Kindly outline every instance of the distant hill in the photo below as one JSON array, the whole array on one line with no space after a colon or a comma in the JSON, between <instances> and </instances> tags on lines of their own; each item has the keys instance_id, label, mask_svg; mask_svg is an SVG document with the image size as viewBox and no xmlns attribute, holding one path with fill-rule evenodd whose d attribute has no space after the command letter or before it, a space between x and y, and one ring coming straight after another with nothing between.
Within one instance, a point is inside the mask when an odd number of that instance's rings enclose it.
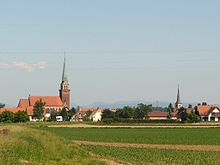
<instances>
[{"instance_id":1,"label":"distant hill","mask_svg":"<svg viewBox=\"0 0 220 165\"><path fill-rule=\"evenodd\" d=\"M120 101L112 103L102 102L97 102L87 105L81 105L81 107L89 107L87 108L97 107L104 108L102 109L108 108L112 109L117 108L121 108L125 106L137 106L138 103L151 104L155 107L166 107L171 103L167 101L151 101L153 102L147 101L138 100L136 101ZM198 104L196 103L184 103L182 104L186 107L188 107L189 104L192 104L194 106Z\"/></svg>"}]
</instances>

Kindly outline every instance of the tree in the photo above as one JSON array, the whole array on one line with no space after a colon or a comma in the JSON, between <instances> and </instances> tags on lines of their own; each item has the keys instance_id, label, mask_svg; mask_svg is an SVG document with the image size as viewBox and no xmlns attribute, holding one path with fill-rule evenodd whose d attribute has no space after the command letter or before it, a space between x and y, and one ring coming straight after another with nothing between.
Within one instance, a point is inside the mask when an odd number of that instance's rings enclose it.
<instances>
[{"instance_id":1,"label":"tree","mask_svg":"<svg viewBox=\"0 0 220 165\"><path fill-rule=\"evenodd\" d=\"M74 115L76 114L76 110L73 106L67 113L68 113L68 119L70 120L73 116Z\"/></svg>"},{"instance_id":2,"label":"tree","mask_svg":"<svg viewBox=\"0 0 220 165\"><path fill-rule=\"evenodd\" d=\"M134 114L135 118L142 119L146 116L148 115L148 113L152 111L152 105L148 105L141 103L139 103L135 109L135 116Z\"/></svg>"},{"instance_id":3,"label":"tree","mask_svg":"<svg viewBox=\"0 0 220 165\"><path fill-rule=\"evenodd\" d=\"M76 108L72 107L70 110L70 113L74 114L72 115L76 114L77 111Z\"/></svg>"},{"instance_id":4,"label":"tree","mask_svg":"<svg viewBox=\"0 0 220 165\"><path fill-rule=\"evenodd\" d=\"M113 119L115 116L114 112L110 111L109 109L105 109L104 111L103 109L102 118L103 119Z\"/></svg>"},{"instance_id":5,"label":"tree","mask_svg":"<svg viewBox=\"0 0 220 165\"><path fill-rule=\"evenodd\" d=\"M189 104L188 107L190 110L192 108L192 104Z\"/></svg>"},{"instance_id":6,"label":"tree","mask_svg":"<svg viewBox=\"0 0 220 165\"><path fill-rule=\"evenodd\" d=\"M120 111L119 109L118 116L120 118L126 118L127 119L135 117L134 116L134 109L133 108L129 106L127 106L123 107Z\"/></svg>"},{"instance_id":7,"label":"tree","mask_svg":"<svg viewBox=\"0 0 220 165\"><path fill-rule=\"evenodd\" d=\"M58 114L56 110L52 110L50 114L50 121L56 121L56 116L58 116Z\"/></svg>"},{"instance_id":8,"label":"tree","mask_svg":"<svg viewBox=\"0 0 220 165\"><path fill-rule=\"evenodd\" d=\"M76 108L76 112L79 112L80 110L80 106L77 106Z\"/></svg>"},{"instance_id":9,"label":"tree","mask_svg":"<svg viewBox=\"0 0 220 165\"><path fill-rule=\"evenodd\" d=\"M187 114L187 122L193 123L201 121L200 120L200 116L198 116L195 112L191 112L193 113Z\"/></svg>"},{"instance_id":10,"label":"tree","mask_svg":"<svg viewBox=\"0 0 220 165\"><path fill-rule=\"evenodd\" d=\"M39 120L42 119L44 112L45 107L44 109L44 107L46 103L44 101L43 103L41 99L35 103L34 106L33 113L33 117Z\"/></svg>"},{"instance_id":11,"label":"tree","mask_svg":"<svg viewBox=\"0 0 220 165\"><path fill-rule=\"evenodd\" d=\"M181 121L182 122L186 122L187 120L187 114L186 109L182 107L182 109L181 107L178 111L178 117Z\"/></svg>"},{"instance_id":12,"label":"tree","mask_svg":"<svg viewBox=\"0 0 220 165\"><path fill-rule=\"evenodd\" d=\"M28 116L26 111L19 111L15 113L14 116L14 122L25 122L29 121L29 116Z\"/></svg>"},{"instance_id":13,"label":"tree","mask_svg":"<svg viewBox=\"0 0 220 165\"><path fill-rule=\"evenodd\" d=\"M195 110L191 112L188 112L187 114L187 110L185 108L181 108L178 112L178 116L181 120L181 122L190 122L188 123L198 122L202 119L201 118L197 109L196 107Z\"/></svg>"},{"instance_id":14,"label":"tree","mask_svg":"<svg viewBox=\"0 0 220 165\"><path fill-rule=\"evenodd\" d=\"M172 103L171 102L168 106L168 112L167 110L168 114L168 115L169 120L172 116L172 112L174 111L174 107Z\"/></svg>"},{"instance_id":15,"label":"tree","mask_svg":"<svg viewBox=\"0 0 220 165\"><path fill-rule=\"evenodd\" d=\"M0 108L4 108L5 106L5 104L1 103L0 104Z\"/></svg>"},{"instance_id":16,"label":"tree","mask_svg":"<svg viewBox=\"0 0 220 165\"><path fill-rule=\"evenodd\" d=\"M174 108L173 104L171 102L168 106L169 112L172 112Z\"/></svg>"},{"instance_id":17,"label":"tree","mask_svg":"<svg viewBox=\"0 0 220 165\"><path fill-rule=\"evenodd\" d=\"M61 116L63 117L63 121L67 121L68 119L68 115L67 108L64 107L64 109L63 107L60 113Z\"/></svg>"},{"instance_id":18,"label":"tree","mask_svg":"<svg viewBox=\"0 0 220 165\"><path fill-rule=\"evenodd\" d=\"M1 122L5 122L10 123L14 122L14 113L9 111L5 111L1 113L0 118Z\"/></svg>"}]
</instances>

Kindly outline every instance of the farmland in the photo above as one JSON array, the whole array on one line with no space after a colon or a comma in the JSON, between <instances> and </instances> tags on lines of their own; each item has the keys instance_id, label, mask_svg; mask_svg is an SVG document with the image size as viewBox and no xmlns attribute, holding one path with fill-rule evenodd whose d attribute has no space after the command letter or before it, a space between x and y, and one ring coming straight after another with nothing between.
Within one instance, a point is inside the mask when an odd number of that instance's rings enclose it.
<instances>
[{"instance_id":1,"label":"farmland","mask_svg":"<svg viewBox=\"0 0 220 165\"><path fill-rule=\"evenodd\" d=\"M216 152L192 151L175 150L159 149L144 149L136 148L114 147L108 147L89 145L82 146L82 147L96 154L103 156L103 157L119 159L134 164L177 164L186 165L191 164L196 165L194 164L216 165L220 164L220 157L219 159L220 152Z\"/></svg>"},{"instance_id":2,"label":"farmland","mask_svg":"<svg viewBox=\"0 0 220 165\"><path fill-rule=\"evenodd\" d=\"M113 142L120 142L132 143L155 144L175 144L198 145L220 145L220 128L44 128L47 130L65 138L69 140L83 140L90 141Z\"/></svg>"},{"instance_id":3,"label":"farmland","mask_svg":"<svg viewBox=\"0 0 220 165\"><path fill-rule=\"evenodd\" d=\"M105 158L118 160L128 162L132 164L208 164L216 164L220 164L220 152L219 148L220 142L220 128L43 128L59 136L61 136L71 142L80 140L82 141L88 141L89 143L98 142L105 142L108 144L118 143L113 146L97 145L94 143L93 145L87 144L79 144L81 147L90 152ZM158 144L171 146L178 145L183 145L191 147L190 145L199 147L200 149L196 150L186 149L172 149L166 148L162 149L154 148L136 148L131 147L131 144ZM219 151L212 151L212 148L209 148L209 151L199 150L209 146L217 146ZM127 148L125 144L129 144ZM124 144L122 146L119 144Z\"/></svg>"},{"instance_id":4,"label":"farmland","mask_svg":"<svg viewBox=\"0 0 220 165\"><path fill-rule=\"evenodd\" d=\"M58 164L66 164L66 165L75 163L76 164L105 164L105 162L97 160L98 158L91 157L88 152L84 151L76 145L72 144L65 143L65 141L57 136L55 136L49 132L32 129L22 126L9 125L0 126L1 133L0 136L1 140L0 141L0 165L19 165L28 164L32 165L47 164L53 165ZM11 131L6 134L2 133L2 130L7 130Z\"/></svg>"},{"instance_id":5,"label":"farmland","mask_svg":"<svg viewBox=\"0 0 220 165\"><path fill-rule=\"evenodd\" d=\"M50 124L35 123L37 124L20 124L16 125L10 124L4 125L0 125L0 130L6 128L10 130L9 135L0 134L1 139L0 144L0 164L72 164L117 164L189 164L201 164L214 165L220 164L220 128L216 127L210 128L127 128L123 127L113 128L59 128L49 127Z\"/></svg>"}]
</instances>

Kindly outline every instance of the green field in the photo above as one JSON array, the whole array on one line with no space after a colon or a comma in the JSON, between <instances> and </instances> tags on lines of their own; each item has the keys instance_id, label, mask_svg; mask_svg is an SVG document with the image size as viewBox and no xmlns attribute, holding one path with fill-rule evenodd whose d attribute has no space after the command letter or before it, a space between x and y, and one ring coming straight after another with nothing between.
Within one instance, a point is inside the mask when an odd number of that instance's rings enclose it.
<instances>
[{"instance_id":1,"label":"green field","mask_svg":"<svg viewBox=\"0 0 220 165\"><path fill-rule=\"evenodd\" d=\"M34 129L31 129L24 126L7 125L5 126L0 126L1 131L6 128L10 130L10 132L8 135L0 134L0 165L18 165L29 164L33 165L46 164L50 165L65 164L63 165L75 164L106 164L102 161L99 161L98 158L91 157L88 152L83 150L79 147L72 143L66 143L63 139L48 132Z\"/></svg>"},{"instance_id":2,"label":"green field","mask_svg":"<svg viewBox=\"0 0 220 165\"><path fill-rule=\"evenodd\" d=\"M220 163L220 152L215 152L193 151L189 151L161 149L148 149L132 148L112 147L94 146L88 145L82 146L82 147L96 154L109 158L113 158L140 165L141 164L176 164L187 165L191 164L194 165L198 164L205 165L219 165Z\"/></svg>"},{"instance_id":3,"label":"green field","mask_svg":"<svg viewBox=\"0 0 220 165\"><path fill-rule=\"evenodd\" d=\"M178 144L197 145L201 144L202 145L220 145L220 128L162 128L82 128L44 128L47 130L56 134L56 135L61 136L69 140L86 140L90 141L113 142L122 142L135 143L156 144Z\"/></svg>"},{"instance_id":4,"label":"green field","mask_svg":"<svg viewBox=\"0 0 220 165\"><path fill-rule=\"evenodd\" d=\"M122 164L166 164L181 164L185 165L189 164L208 165L216 165L220 164L220 151L197 151L173 149L140 148L121 147L117 146L112 147L106 146L88 145L82 144L80 145L74 144L74 140L78 140L98 142L136 143L143 144L165 144L200 145L220 146L220 128L49 128L47 122L46 124L36 123L37 124L0 125L0 130L7 128L11 131L7 136L0 132L0 164L4 165L19 164L49 164L47 165L54 164L83 164L88 165L121 163Z\"/></svg>"}]
</instances>

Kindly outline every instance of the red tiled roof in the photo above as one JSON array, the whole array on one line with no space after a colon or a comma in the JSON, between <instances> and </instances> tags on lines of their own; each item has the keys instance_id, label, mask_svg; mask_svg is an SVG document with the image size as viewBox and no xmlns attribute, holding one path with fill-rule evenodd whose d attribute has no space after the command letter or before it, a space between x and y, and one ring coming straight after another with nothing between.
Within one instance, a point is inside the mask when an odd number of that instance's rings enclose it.
<instances>
[{"instance_id":1,"label":"red tiled roof","mask_svg":"<svg viewBox=\"0 0 220 165\"><path fill-rule=\"evenodd\" d=\"M28 99L20 99L18 106L19 107L23 108L27 108L29 106L29 102Z\"/></svg>"},{"instance_id":2,"label":"red tiled roof","mask_svg":"<svg viewBox=\"0 0 220 165\"><path fill-rule=\"evenodd\" d=\"M0 113L1 113L5 111L9 111L15 113L19 111L25 111L27 109L19 108L0 108Z\"/></svg>"},{"instance_id":3,"label":"red tiled roof","mask_svg":"<svg viewBox=\"0 0 220 165\"><path fill-rule=\"evenodd\" d=\"M80 112L95 111L99 108L80 108Z\"/></svg>"},{"instance_id":4,"label":"red tiled roof","mask_svg":"<svg viewBox=\"0 0 220 165\"><path fill-rule=\"evenodd\" d=\"M58 96L29 96L28 101L29 99L30 106L34 106L34 104L38 101L43 100L41 101L46 103L45 107L46 106L53 106L57 107L61 106L59 107L63 106L63 104L60 97Z\"/></svg>"},{"instance_id":5,"label":"red tiled roof","mask_svg":"<svg viewBox=\"0 0 220 165\"><path fill-rule=\"evenodd\" d=\"M152 111L154 112L150 112L148 113L148 117L167 117L168 116L168 112Z\"/></svg>"},{"instance_id":6,"label":"red tiled roof","mask_svg":"<svg viewBox=\"0 0 220 165\"><path fill-rule=\"evenodd\" d=\"M29 108L28 106L26 110L28 115L31 116L33 115L33 106L30 106Z\"/></svg>"},{"instance_id":7,"label":"red tiled roof","mask_svg":"<svg viewBox=\"0 0 220 165\"><path fill-rule=\"evenodd\" d=\"M203 116L205 116L209 114L211 109L216 108L220 109L220 108L219 104L218 106L208 105L199 105L201 106L197 106L197 110L198 110L200 115Z\"/></svg>"}]
</instances>

